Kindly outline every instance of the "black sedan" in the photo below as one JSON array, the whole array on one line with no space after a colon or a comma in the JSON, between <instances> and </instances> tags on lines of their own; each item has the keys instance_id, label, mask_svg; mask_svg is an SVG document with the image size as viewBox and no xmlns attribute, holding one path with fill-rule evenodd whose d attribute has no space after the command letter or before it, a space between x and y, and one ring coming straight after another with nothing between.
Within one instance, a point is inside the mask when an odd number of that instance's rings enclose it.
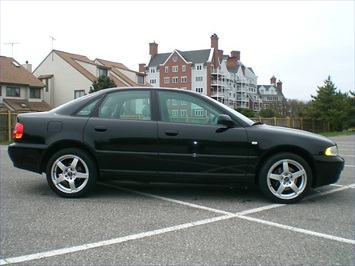
<instances>
[{"instance_id":1,"label":"black sedan","mask_svg":"<svg viewBox=\"0 0 355 266\"><path fill-rule=\"evenodd\" d=\"M326 137L303 131L266 125L255 122L209 97L183 90L162 88L115 88L102 90L69 102L48 112L19 114L13 133L14 142L9 145L8 153L15 167L46 175L49 186L59 195L65 197L81 197L93 189L98 179L113 178L124 180L147 182L177 182L223 184L241 184L255 183L259 185L262 192L274 202L283 203L293 203L302 199L310 188L326 185L337 182L344 167L344 161L338 154L337 145Z\"/></svg>"}]
</instances>

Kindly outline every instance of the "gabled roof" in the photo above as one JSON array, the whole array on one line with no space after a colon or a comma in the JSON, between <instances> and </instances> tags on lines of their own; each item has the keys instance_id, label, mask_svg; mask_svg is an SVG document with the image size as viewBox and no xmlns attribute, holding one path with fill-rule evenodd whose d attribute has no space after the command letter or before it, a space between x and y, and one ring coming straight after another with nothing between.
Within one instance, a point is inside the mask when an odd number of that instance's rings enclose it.
<instances>
[{"instance_id":1,"label":"gabled roof","mask_svg":"<svg viewBox=\"0 0 355 266\"><path fill-rule=\"evenodd\" d=\"M278 96L280 96L284 97L283 93L278 89L277 88L275 85L257 85L258 92L260 93L260 90L262 87L265 88L266 92L264 94L260 94L264 96L275 95L273 94L266 93L271 89L274 88Z\"/></svg>"},{"instance_id":2,"label":"gabled roof","mask_svg":"<svg viewBox=\"0 0 355 266\"><path fill-rule=\"evenodd\" d=\"M204 49L206 50L201 50L185 51L175 50L171 53L166 53L158 54L149 61L148 67L158 67L164 63L169 57L172 53L177 52L185 59L185 61L193 63L207 63L210 57L211 49Z\"/></svg>"},{"instance_id":3,"label":"gabled roof","mask_svg":"<svg viewBox=\"0 0 355 266\"><path fill-rule=\"evenodd\" d=\"M120 87L125 86L123 87L130 86L136 87L143 86L148 86L145 84L139 84L134 81L125 75L123 72L129 72L135 75L145 76L146 75L139 72L131 70L127 67L124 64L110 61L101 59L96 59L95 61L99 63L106 67L110 69L111 73L109 77L115 82L116 86ZM113 73L114 75L111 74Z\"/></svg>"},{"instance_id":4,"label":"gabled roof","mask_svg":"<svg viewBox=\"0 0 355 266\"><path fill-rule=\"evenodd\" d=\"M44 88L44 84L25 68L14 59L10 57L0 56L0 83L3 84L7 84L25 86L40 88Z\"/></svg>"},{"instance_id":5,"label":"gabled roof","mask_svg":"<svg viewBox=\"0 0 355 266\"><path fill-rule=\"evenodd\" d=\"M69 53L57 50L53 50L52 52L57 54L64 60L87 78L91 81L94 82L92 81L96 80L96 76L92 74L77 62L78 61L93 65L97 65L96 64L85 56L74 54Z\"/></svg>"}]
</instances>

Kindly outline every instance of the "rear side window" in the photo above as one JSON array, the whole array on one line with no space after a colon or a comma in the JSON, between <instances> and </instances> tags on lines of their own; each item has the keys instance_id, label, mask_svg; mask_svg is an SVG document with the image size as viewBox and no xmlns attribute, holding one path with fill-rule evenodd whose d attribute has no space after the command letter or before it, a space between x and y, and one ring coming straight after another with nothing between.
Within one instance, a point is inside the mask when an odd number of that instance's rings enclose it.
<instances>
[{"instance_id":1,"label":"rear side window","mask_svg":"<svg viewBox=\"0 0 355 266\"><path fill-rule=\"evenodd\" d=\"M94 101L84 107L78 111L75 115L78 116L90 116L92 113L98 101L98 99Z\"/></svg>"},{"instance_id":2,"label":"rear side window","mask_svg":"<svg viewBox=\"0 0 355 266\"><path fill-rule=\"evenodd\" d=\"M98 117L103 118L115 119L126 120L151 120L150 91L139 91L133 89L129 91L122 91L109 94L103 102L99 107L98 113Z\"/></svg>"}]
</instances>

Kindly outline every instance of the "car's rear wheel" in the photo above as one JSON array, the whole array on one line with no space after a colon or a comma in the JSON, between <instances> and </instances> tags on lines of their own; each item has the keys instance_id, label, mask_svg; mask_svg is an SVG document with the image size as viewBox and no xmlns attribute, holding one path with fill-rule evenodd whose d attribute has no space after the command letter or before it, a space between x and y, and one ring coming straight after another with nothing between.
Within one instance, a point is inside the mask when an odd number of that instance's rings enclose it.
<instances>
[{"instance_id":1,"label":"car's rear wheel","mask_svg":"<svg viewBox=\"0 0 355 266\"><path fill-rule=\"evenodd\" d=\"M97 177L97 171L93 160L90 155L83 151L78 149L74 149L70 148L59 151L52 156L47 164L46 175L48 184L54 192L63 197L72 198L80 197L88 193L95 186Z\"/></svg>"},{"instance_id":2,"label":"car's rear wheel","mask_svg":"<svg viewBox=\"0 0 355 266\"><path fill-rule=\"evenodd\" d=\"M308 191L312 182L312 172L307 162L301 157L292 153L281 153L272 156L268 159L265 162L262 166L259 173L259 185L263 193L273 201L279 203L295 203L302 199Z\"/></svg>"}]
</instances>

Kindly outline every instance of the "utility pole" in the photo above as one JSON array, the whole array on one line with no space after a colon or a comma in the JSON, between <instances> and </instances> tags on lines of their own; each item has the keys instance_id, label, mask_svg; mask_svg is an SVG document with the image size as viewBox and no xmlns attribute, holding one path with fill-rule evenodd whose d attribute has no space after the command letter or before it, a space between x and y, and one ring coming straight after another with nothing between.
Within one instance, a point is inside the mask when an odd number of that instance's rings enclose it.
<instances>
[{"instance_id":1,"label":"utility pole","mask_svg":"<svg viewBox=\"0 0 355 266\"><path fill-rule=\"evenodd\" d=\"M6 45L11 45L12 47L12 53L11 57L13 58L13 48L15 44L20 44L16 42L11 42L9 43L3 43Z\"/></svg>"}]
</instances>

